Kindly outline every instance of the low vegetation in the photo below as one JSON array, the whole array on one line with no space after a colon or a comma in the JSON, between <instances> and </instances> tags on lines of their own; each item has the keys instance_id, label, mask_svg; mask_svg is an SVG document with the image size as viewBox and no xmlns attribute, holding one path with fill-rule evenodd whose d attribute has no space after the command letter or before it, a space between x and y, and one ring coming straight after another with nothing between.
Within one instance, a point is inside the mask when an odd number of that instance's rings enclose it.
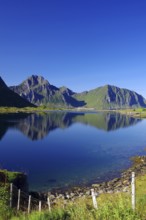
<instances>
[{"instance_id":1,"label":"low vegetation","mask_svg":"<svg viewBox=\"0 0 146 220\"><path fill-rule=\"evenodd\" d=\"M52 110L63 110L63 108L57 109L56 108L52 106L48 107L44 106L41 106L37 107L27 107L23 108L11 107L0 107L0 113L4 114L7 113L5 114L10 113L19 113L23 112L27 113L40 112Z\"/></svg>"},{"instance_id":2,"label":"low vegetation","mask_svg":"<svg viewBox=\"0 0 146 220\"><path fill-rule=\"evenodd\" d=\"M13 172L6 170L0 170L0 182L3 182L4 184L8 183L12 183L15 179L16 181L16 178L20 175L22 174L19 172Z\"/></svg>"},{"instance_id":3,"label":"low vegetation","mask_svg":"<svg viewBox=\"0 0 146 220\"><path fill-rule=\"evenodd\" d=\"M19 220L17 219L24 220L28 219L31 220L47 220L45 219L52 220L94 220L98 219L103 220L125 220L127 219L136 220L144 219L142 216L138 215L137 211L135 212L134 213L130 206L130 201L128 197L120 195L116 195L113 200L113 196L109 196L105 198L98 198L98 204L99 202L98 210L94 209L92 205L92 200L80 199L75 203L71 203L71 201L64 209L62 208L54 208L51 212L47 211L40 213L35 212L31 213L31 215L27 216L29 217L20 215L20 216L12 218L12 220Z\"/></svg>"},{"instance_id":4,"label":"low vegetation","mask_svg":"<svg viewBox=\"0 0 146 220\"><path fill-rule=\"evenodd\" d=\"M8 190L8 186L0 185L0 220L2 220L9 219L9 218L12 213L11 211L10 213L10 209L8 205L8 197L9 199Z\"/></svg>"},{"instance_id":5,"label":"low vegetation","mask_svg":"<svg viewBox=\"0 0 146 220\"><path fill-rule=\"evenodd\" d=\"M124 220L146 220L146 190L145 186L146 182L146 175L136 177L136 209L134 212L131 207L131 197L130 193L123 193L101 194L97 199L98 208L97 210L93 208L92 199L84 197L85 198L79 198L74 201L68 201L65 205L60 199L52 208L50 213L48 210L44 210L41 212L33 211L28 216L27 211L22 213L21 211L17 212L14 208L13 210L9 208L9 203L7 186L0 186L0 220L8 220L6 219L13 220Z\"/></svg>"},{"instance_id":6,"label":"low vegetation","mask_svg":"<svg viewBox=\"0 0 146 220\"><path fill-rule=\"evenodd\" d=\"M122 114L127 114L127 115L139 118L146 118L146 108L136 108L134 109L125 109L117 111L120 112Z\"/></svg>"}]
</instances>

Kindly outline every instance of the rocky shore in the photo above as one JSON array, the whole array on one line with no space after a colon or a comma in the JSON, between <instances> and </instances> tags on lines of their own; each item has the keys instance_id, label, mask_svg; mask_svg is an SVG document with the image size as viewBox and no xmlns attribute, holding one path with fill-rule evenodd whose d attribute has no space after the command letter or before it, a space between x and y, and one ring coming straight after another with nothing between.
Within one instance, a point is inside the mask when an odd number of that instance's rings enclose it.
<instances>
[{"instance_id":1,"label":"rocky shore","mask_svg":"<svg viewBox=\"0 0 146 220\"><path fill-rule=\"evenodd\" d=\"M60 190L53 191L49 193L49 195L50 200L52 204L54 204L58 201L56 200L65 200L63 201L69 200L73 201L76 199L83 197L90 197L91 195L91 191L92 187L94 189L97 196L103 193L111 193L126 192L130 192L131 180L131 176L132 172L135 172L135 176L145 175L146 173L146 156L139 156L132 158L133 164L130 168L125 171L121 173L121 177L119 178L114 178L113 180L105 182L103 182L99 184L93 184L89 187L74 187L70 189L65 192L63 192ZM44 194L45 197L49 196L48 195L46 194Z\"/></svg>"},{"instance_id":2,"label":"rocky shore","mask_svg":"<svg viewBox=\"0 0 146 220\"><path fill-rule=\"evenodd\" d=\"M131 176L132 172L136 172L135 173L136 178L137 176L146 175L146 156L137 156L131 159L133 163L131 167L123 172L122 172L120 177L118 178L114 178L113 180L96 184L96 183L89 185L91 186L86 186L78 187L78 186L66 189L55 189L48 193L33 192L29 192L32 196L32 197L42 201L45 205L48 197L49 197L51 204L52 205L56 204L58 201L62 201L64 205L68 200L73 201L79 198L82 198L87 197L85 198L91 197L91 189L95 189L94 190L97 196L103 193L108 193L113 194L111 193L126 192L130 192L131 180ZM14 178L12 182L18 187L16 188L20 188L23 190L28 193L26 185L27 179L25 174L22 174L13 172L13 176L17 177L15 178ZM0 182L4 182L5 178L3 179L4 175L2 174L6 171L1 171L0 174ZM22 181L24 183L24 187L22 183ZM7 177L8 175L8 171L7 171Z\"/></svg>"}]
</instances>

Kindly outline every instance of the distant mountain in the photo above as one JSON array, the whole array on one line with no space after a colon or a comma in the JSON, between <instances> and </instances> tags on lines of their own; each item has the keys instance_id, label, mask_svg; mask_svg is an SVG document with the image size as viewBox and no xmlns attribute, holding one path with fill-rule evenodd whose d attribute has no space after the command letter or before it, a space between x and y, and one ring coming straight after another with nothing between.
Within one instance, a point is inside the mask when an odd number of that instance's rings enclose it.
<instances>
[{"instance_id":1,"label":"distant mountain","mask_svg":"<svg viewBox=\"0 0 146 220\"><path fill-rule=\"evenodd\" d=\"M122 89L115 86L107 85L88 91L80 93L76 93L65 87L58 88L52 85L46 80L41 76L33 75L19 85L10 87L10 89L17 93L21 96L26 99L30 102L36 105L48 105L48 106L52 105L58 107L83 107L99 109L114 109L127 108L146 107L146 100L140 95L133 91L126 89Z\"/></svg>"},{"instance_id":2,"label":"distant mountain","mask_svg":"<svg viewBox=\"0 0 146 220\"><path fill-rule=\"evenodd\" d=\"M0 76L0 106L3 107L34 107L34 105L29 102L25 99L21 97L17 94L9 89L5 83Z\"/></svg>"},{"instance_id":3,"label":"distant mountain","mask_svg":"<svg viewBox=\"0 0 146 220\"><path fill-rule=\"evenodd\" d=\"M10 87L10 89L17 93L21 96L29 101L34 104L39 106L42 105L53 105L57 107L67 106L74 107L83 106L84 104L84 102L76 100L72 95L76 93L73 92L69 89L65 87L58 88L52 85L46 80L41 76L33 75L19 85Z\"/></svg>"},{"instance_id":4,"label":"distant mountain","mask_svg":"<svg viewBox=\"0 0 146 220\"><path fill-rule=\"evenodd\" d=\"M105 85L105 86L94 89L87 92L86 92L75 94L72 96L78 100L81 100L85 102L86 103L86 107L90 107L98 109L114 109L127 108L146 107L146 100L140 95L133 91L131 91L127 89L122 89L115 86L107 85Z\"/></svg>"}]
</instances>

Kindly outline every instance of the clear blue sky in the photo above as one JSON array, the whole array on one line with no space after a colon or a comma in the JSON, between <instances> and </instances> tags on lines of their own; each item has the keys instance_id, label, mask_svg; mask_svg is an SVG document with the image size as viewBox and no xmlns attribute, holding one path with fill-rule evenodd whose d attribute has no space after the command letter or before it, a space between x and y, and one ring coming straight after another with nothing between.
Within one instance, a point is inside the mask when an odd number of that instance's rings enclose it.
<instances>
[{"instance_id":1,"label":"clear blue sky","mask_svg":"<svg viewBox=\"0 0 146 220\"><path fill-rule=\"evenodd\" d=\"M15 85L20 83L32 74L36 74L44 76L50 83L59 86L65 85L76 92L92 89L106 84L110 84L129 89L134 90L146 97L146 0L0 0L0 74L8 85Z\"/></svg>"}]
</instances>

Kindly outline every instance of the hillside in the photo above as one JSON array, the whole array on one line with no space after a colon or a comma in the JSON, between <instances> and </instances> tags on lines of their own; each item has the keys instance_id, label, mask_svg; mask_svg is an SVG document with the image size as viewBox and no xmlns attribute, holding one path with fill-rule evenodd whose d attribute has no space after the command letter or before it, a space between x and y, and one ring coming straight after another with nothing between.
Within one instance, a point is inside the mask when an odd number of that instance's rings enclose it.
<instances>
[{"instance_id":1,"label":"hillside","mask_svg":"<svg viewBox=\"0 0 146 220\"><path fill-rule=\"evenodd\" d=\"M35 106L25 99L21 97L17 94L9 89L5 83L0 76L0 106L3 107L35 107Z\"/></svg>"},{"instance_id":2,"label":"hillside","mask_svg":"<svg viewBox=\"0 0 146 220\"><path fill-rule=\"evenodd\" d=\"M115 86L108 85L104 85L106 86L96 88L96 89L85 92L79 94L75 94L74 96L77 100L81 100L85 102L86 103L86 107L90 107L98 109L114 109L129 108L146 107L146 100L140 95L133 91L131 91L127 89L122 89Z\"/></svg>"},{"instance_id":3,"label":"hillside","mask_svg":"<svg viewBox=\"0 0 146 220\"><path fill-rule=\"evenodd\" d=\"M107 85L88 91L80 93L76 93L72 91L66 87L57 88L56 86L52 85L46 80L41 76L33 75L27 79L17 86L11 86L10 89L17 93L24 98L30 102L38 106L42 105L60 107L83 107L99 109L114 109L129 108L146 107L146 100L140 95L133 91L126 89L122 89L115 86Z\"/></svg>"}]
</instances>

